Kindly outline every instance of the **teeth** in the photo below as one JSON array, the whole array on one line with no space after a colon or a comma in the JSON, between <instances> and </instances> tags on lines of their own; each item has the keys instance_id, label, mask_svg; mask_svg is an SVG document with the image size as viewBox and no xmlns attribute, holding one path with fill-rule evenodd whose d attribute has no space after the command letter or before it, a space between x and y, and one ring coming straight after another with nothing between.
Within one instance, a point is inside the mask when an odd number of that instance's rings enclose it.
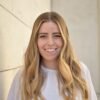
<instances>
[{"instance_id":1,"label":"teeth","mask_svg":"<svg viewBox=\"0 0 100 100\"><path fill-rule=\"evenodd\" d=\"M46 51L52 52L56 50L54 49L46 49Z\"/></svg>"}]
</instances>

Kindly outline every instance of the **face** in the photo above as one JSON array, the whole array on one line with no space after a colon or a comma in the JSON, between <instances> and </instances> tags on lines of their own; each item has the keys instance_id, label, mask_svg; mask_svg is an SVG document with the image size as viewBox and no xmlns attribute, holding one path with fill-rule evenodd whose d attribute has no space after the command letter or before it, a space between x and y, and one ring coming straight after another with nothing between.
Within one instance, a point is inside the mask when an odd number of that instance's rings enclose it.
<instances>
[{"instance_id":1,"label":"face","mask_svg":"<svg viewBox=\"0 0 100 100\"><path fill-rule=\"evenodd\" d=\"M48 22L44 22L41 26L39 30L38 39L38 43L37 41L39 51L43 61L54 61L52 62L56 61L59 55L62 48L63 42L62 43L62 38L58 27L57 24L53 23L55 22L49 21Z\"/></svg>"}]
</instances>

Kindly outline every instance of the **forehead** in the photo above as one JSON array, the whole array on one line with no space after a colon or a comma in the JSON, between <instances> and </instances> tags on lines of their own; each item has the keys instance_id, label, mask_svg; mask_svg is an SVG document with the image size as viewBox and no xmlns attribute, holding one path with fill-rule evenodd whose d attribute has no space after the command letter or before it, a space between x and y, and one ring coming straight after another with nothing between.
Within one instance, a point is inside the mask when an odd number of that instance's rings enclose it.
<instances>
[{"instance_id":1,"label":"forehead","mask_svg":"<svg viewBox=\"0 0 100 100\"><path fill-rule=\"evenodd\" d=\"M57 24L55 22L51 21L46 21L48 22L43 22L45 23L41 24L39 31L40 32L50 32L54 31L59 32L59 28Z\"/></svg>"}]
</instances>

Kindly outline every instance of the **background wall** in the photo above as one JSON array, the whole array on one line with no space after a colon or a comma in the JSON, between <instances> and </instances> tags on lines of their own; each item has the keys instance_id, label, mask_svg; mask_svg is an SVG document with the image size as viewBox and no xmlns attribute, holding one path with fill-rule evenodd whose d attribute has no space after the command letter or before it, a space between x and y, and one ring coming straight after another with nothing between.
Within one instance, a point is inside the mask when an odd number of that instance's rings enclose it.
<instances>
[{"instance_id":1,"label":"background wall","mask_svg":"<svg viewBox=\"0 0 100 100\"><path fill-rule=\"evenodd\" d=\"M16 73L23 64L23 56L29 40L33 23L36 17L42 12L51 10L56 11L61 14L64 18L68 26L72 42L75 48L75 50L80 59L81 60L87 65L90 70L94 86L98 96L98 100L100 100L100 83L99 79L100 73L99 75L100 67L100 62L99 64L100 58L100 8L100 1L98 0L84 0L86 1L80 0L42 0L44 1L38 0L0 0L0 100L6 100L9 88Z\"/></svg>"},{"instance_id":2,"label":"background wall","mask_svg":"<svg viewBox=\"0 0 100 100\"><path fill-rule=\"evenodd\" d=\"M76 52L81 61L83 61L88 67L90 71L94 86L99 99L100 93L100 82L99 80L100 74L99 70L100 72L100 1L98 0L73 0L52 0L52 10L57 12L61 14L64 18L68 26L70 35L71 36L72 44L74 45L75 49Z\"/></svg>"}]
</instances>

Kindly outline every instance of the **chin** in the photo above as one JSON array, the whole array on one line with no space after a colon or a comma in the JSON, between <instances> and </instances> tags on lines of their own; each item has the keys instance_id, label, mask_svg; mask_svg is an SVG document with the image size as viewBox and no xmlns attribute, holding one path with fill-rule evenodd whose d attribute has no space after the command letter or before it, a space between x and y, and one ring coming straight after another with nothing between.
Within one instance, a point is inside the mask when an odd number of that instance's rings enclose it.
<instances>
[{"instance_id":1,"label":"chin","mask_svg":"<svg viewBox=\"0 0 100 100\"><path fill-rule=\"evenodd\" d=\"M58 57L53 58L47 57L49 58L43 58L47 61L56 61Z\"/></svg>"}]
</instances>

